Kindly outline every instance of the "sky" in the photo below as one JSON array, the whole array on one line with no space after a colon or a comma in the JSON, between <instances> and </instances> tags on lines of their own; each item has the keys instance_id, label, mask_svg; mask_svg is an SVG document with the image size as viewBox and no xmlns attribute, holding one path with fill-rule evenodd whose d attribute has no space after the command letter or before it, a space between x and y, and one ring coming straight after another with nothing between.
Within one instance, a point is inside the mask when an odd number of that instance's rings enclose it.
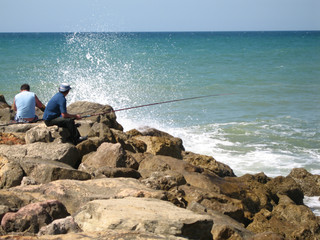
<instances>
[{"instance_id":1,"label":"sky","mask_svg":"<svg viewBox=\"0 0 320 240\"><path fill-rule=\"evenodd\" d=\"M320 30L320 0L112 0L0 0L0 32L142 32L165 31L261 31L302 30Z\"/></svg>"}]
</instances>

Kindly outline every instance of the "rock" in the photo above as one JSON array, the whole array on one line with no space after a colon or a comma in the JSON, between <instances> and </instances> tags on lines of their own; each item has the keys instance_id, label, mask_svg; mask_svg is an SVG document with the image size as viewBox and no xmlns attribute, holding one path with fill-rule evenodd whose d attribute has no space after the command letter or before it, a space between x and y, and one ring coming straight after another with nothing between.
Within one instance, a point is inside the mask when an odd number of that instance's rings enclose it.
<instances>
[{"instance_id":1,"label":"rock","mask_svg":"<svg viewBox=\"0 0 320 240\"><path fill-rule=\"evenodd\" d=\"M144 142L147 146L147 150L145 151L155 155L159 155L170 156L175 158L182 159L182 152L184 149L182 145L182 140L178 138L159 137L151 136L136 136L132 138Z\"/></svg>"},{"instance_id":2,"label":"rock","mask_svg":"<svg viewBox=\"0 0 320 240\"><path fill-rule=\"evenodd\" d=\"M149 177L142 180L140 181L143 183L147 186L154 189L160 190L164 190L169 191L170 189L178 187L178 186L186 184L186 180L184 178L182 174L173 171L167 170L169 171L161 172L152 172L150 176Z\"/></svg>"},{"instance_id":3,"label":"rock","mask_svg":"<svg viewBox=\"0 0 320 240\"><path fill-rule=\"evenodd\" d=\"M92 125L93 127L94 122L90 120L77 120L77 124L79 125L78 130L81 136L85 136L89 135L89 133L91 129Z\"/></svg>"},{"instance_id":4,"label":"rock","mask_svg":"<svg viewBox=\"0 0 320 240\"><path fill-rule=\"evenodd\" d=\"M0 126L1 127L3 127L12 120L13 120L15 115L13 111L9 108L1 108L1 104L0 107L0 119L1 125L5 125L4 126Z\"/></svg>"},{"instance_id":5,"label":"rock","mask_svg":"<svg viewBox=\"0 0 320 240\"><path fill-rule=\"evenodd\" d=\"M147 146L144 142L134 138L130 138L130 136L123 132L118 130L112 129L111 130L111 131L113 135L116 142L120 143L125 150L132 152L145 152L147 148Z\"/></svg>"},{"instance_id":6,"label":"rock","mask_svg":"<svg viewBox=\"0 0 320 240\"><path fill-rule=\"evenodd\" d=\"M10 145L14 145L21 144L21 145L25 144L24 136L22 140L21 138L18 134L8 133L1 133L0 131L0 145L3 144Z\"/></svg>"},{"instance_id":7,"label":"rock","mask_svg":"<svg viewBox=\"0 0 320 240\"><path fill-rule=\"evenodd\" d=\"M87 118L90 120L94 122L99 122L104 123L111 128L117 129L121 131L123 131L123 127L116 121L116 116L114 112L112 107L108 105L101 105L101 104L84 101L80 101L73 103L68 106L68 110L70 113L79 114L83 116L88 115L92 116Z\"/></svg>"},{"instance_id":8,"label":"rock","mask_svg":"<svg viewBox=\"0 0 320 240\"><path fill-rule=\"evenodd\" d=\"M158 130L154 128L149 127L145 127L141 129L141 135L146 136L163 137L170 138L174 138L173 136L168 133ZM140 135L140 134L136 134L136 135Z\"/></svg>"},{"instance_id":9,"label":"rock","mask_svg":"<svg viewBox=\"0 0 320 240\"><path fill-rule=\"evenodd\" d=\"M285 195L291 198L296 204L301 205L303 204L303 199L304 197L303 192L300 186L296 182L293 178L289 177L284 177L280 176L273 179L266 184L266 185L271 191L274 195Z\"/></svg>"},{"instance_id":10,"label":"rock","mask_svg":"<svg viewBox=\"0 0 320 240\"><path fill-rule=\"evenodd\" d=\"M22 186L33 185L37 185L40 183L36 182L36 180L30 177L24 176L22 180L20 185Z\"/></svg>"},{"instance_id":11,"label":"rock","mask_svg":"<svg viewBox=\"0 0 320 240\"><path fill-rule=\"evenodd\" d=\"M128 162L126 157L126 153L123 149L119 143L115 144L109 143L102 143L95 153L91 154L79 167L79 170L85 171L91 173L92 173L102 167L114 167L112 168L119 167L130 167L134 168L137 163L135 162Z\"/></svg>"},{"instance_id":12,"label":"rock","mask_svg":"<svg viewBox=\"0 0 320 240\"><path fill-rule=\"evenodd\" d=\"M96 151L98 147L97 145L99 145L102 143L98 144L96 143L98 142L91 139L88 139L76 145L76 147L80 155L80 156L84 157L83 156L92 152Z\"/></svg>"},{"instance_id":13,"label":"rock","mask_svg":"<svg viewBox=\"0 0 320 240\"><path fill-rule=\"evenodd\" d=\"M0 109L8 108L12 108L11 107L6 101L4 95L0 95Z\"/></svg>"},{"instance_id":14,"label":"rock","mask_svg":"<svg viewBox=\"0 0 320 240\"><path fill-rule=\"evenodd\" d=\"M4 205L0 205L0 223L1 221L1 220L6 213L10 211L10 208L9 207Z\"/></svg>"},{"instance_id":15,"label":"rock","mask_svg":"<svg viewBox=\"0 0 320 240\"><path fill-rule=\"evenodd\" d=\"M98 177L102 175L105 177L112 178L116 178L120 177L131 178L139 179L141 176L139 172L131 168L116 168L106 167L102 167L97 170L93 172L93 175L97 177Z\"/></svg>"},{"instance_id":16,"label":"rock","mask_svg":"<svg viewBox=\"0 0 320 240\"><path fill-rule=\"evenodd\" d=\"M212 239L211 230L213 222L208 216L197 214L185 209L179 208L168 202L155 199L135 198L130 197L128 198L120 199L98 200L91 201L84 206L74 215L74 219L85 232L98 231L103 231L109 229L132 230L143 232L147 232L178 236L194 239Z\"/></svg>"},{"instance_id":17,"label":"rock","mask_svg":"<svg viewBox=\"0 0 320 240\"><path fill-rule=\"evenodd\" d=\"M50 200L48 201L30 204L20 209L15 213L9 212L5 214L1 221L1 225L6 232L22 232L37 233L41 227L48 224L54 220L54 219L63 218L69 215L65 208L63 204L58 201L54 200Z\"/></svg>"},{"instance_id":18,"label":"rock","mask_svg":"<svg viewBox=\"0 0 320 240\"><path fill-rule=\"evenodd\" d=\"M198 213L204 213L210 215L214 222L214 224L211 232L213 236L213 239L248 239L252 239L250 238L254 236L254 233L246 229L243 225L236 221L232 218L220 212L209 209L200 204L195 202L191 202L188 206L188 209Z\"/></svg>"},{"instance_id":19,"label":"rock","mask_svg":"<svg viewBox=\"0 0 320 240\"><path fill-rule=\"evenodd\" d=\"M89 133L88 134L89 137L97 137L101 139L102 139L103 142L107 142L116 143L116 140L115 140L110 128L109 127L107 124L103 123L101 123L95 122L90 129Z\"/></svg>"},{"instance_id":20,"label":"rock","mask_svg":"<svg viewBox=\"0 0 320 240\"><path fill-rule=\"evenodd\" d=\"M264 209L254 216L254 221L246 228L257 233L259 233L271 231L279 234L283 234L285 239L320 239L320 219L315 216L309 208L303 205L297 205L287 196L283 195L279 195L279 204L271 211Z\"/></svg>"},{"instance_id":21,"label":"rock","mask_svg":"<svg viewBox=\"0 0 320 240\"><path fill-rule=\"evenodd\" d=\"M285 238L280 234L275 233L271 232L262 232L264 233L260 233L255 235L248 240L285 240Z\"/></svg>"},{"instance_id":22,"label":"rock","mask_svg":"<svg viewBox=\"0 0 320 240\"><path fill-rule=\"evenodd\" d=\"M0 145L0 151L2 155L13 160L21 161L27 159L40 159L60 162L65 163L73 167L78 167L80 160L80 155L75 146L71 144L67 143L54 143L56 142L49 143L45 143L37 142L37 143L22 145L6 146L8 145Z\"/></svg>"},{"instance_id":23,"label":"rock","mask_svg":"<svg viewBox=\"0 0 320 240\"><path fill-rule=\"evenodd\" d=\"M209 211L214 211L228 216L241 223L245 222L244 210L244 206L240 200L229 197L218 193L207 191L193 186L183 185L178 188L185 194L183 196L188 203L188 205L195 202L200 204Z\"/></svg>"},{"instance_id":24,"label":"rock","mask_svg":"<svg viewBox=\"0 0 320 240\"><path fill-rule=\"evenodd\" d=\"M38 233L38 236L45 235L51 235L66 234L71 232L73 233L82 232L82 231L78 225L71 216L68 216L68 217L60 219L55 220L51 223L48 225L42 227Z\"/></svg>"},{"instance_id":25,"label":"rock","mask_svg":"<svg viewBox=\"0 0 320 240\"><path fill-rule=\"evenodd\" d=\"M25 139L26 144L30 144L36 142L43 142L48 143L53 141L50 130L43 124L44 125L39 125L30 129L26 132Z\"/></svg>"},{"instance_id":26,"label":"rock","mask_svg":"<svg viewBox=\"0 0 320 240\"><path fill-rule=\"evenodd\" d=\"M37 159L27 159L20 162L21 167L27 176L31 178L38 183L46 183L57 180L61 179L65 179L86 180L91 179L91 175L85 172L80 171L75 169L68 165L60 162L47 160Z\"/></svg>"},{"instance_id":27,"label":"rock","mask_svg":"<svg viewBox=\"0 0 320 240\"><path fill-rule=\"evenodd\" d=\"M71 232L66 234L52 235L30 236L18 236L12 235L0 236L0 239L21 240L90 240L88 239L97 240L126 240L188 240L187 238L172 236L173 235L156 234L144 232L117 230L108 229L108 230L101 232L87 232L73 233ZM1 227L0 229L0 235L1 233Z\"/></svg>"},{"instance_id":28,"label":"rock","mask_svg":"<svg viewBox=\"0 0 320 240\"><path fill-rule=\"evenodd\" d=\"M13 161L11 161L7 158L3 156L0 155L0 188L8 188L20 185L21 182L24 175L24 173L22 169L19 164Z\"/></svg>"},{"instance_id":29,"label":"rock","mask_svg":"<svg viewBox=\"0 0 320 240\"><path fill-rule=\"evenodd\" d=\"M213 172L219 176L222 177L228 176L232 177L236 177L232 170L229 166L219 162L212 158L214 157L197 154L190 152L183 152L182 157L183 155L183 160L191 164L202 168L207 169Z\"/></svg>"},{"instance_id":30,"label":"rock","mask_svg":"<svg viewBox=\"0 0 320 240\"><path fill-rule=\"evenodd\" d=\"M25 133L32 128L38 125L43 124L39 122L37 123L16 123L10 124L6 126L4 126L0 128L1 132L10 133Z\"/></svg>"},{"instance_id":31,"label":"rock","mask_svg":"<svg viewBox=\"0 0 320 240\"><path fill-rule=\"evenodd\" d=\"M12 208L16 207L20 208L28 203L55 199L63 203L71 214L78 210L81 206L92 200L98 199L122 198L131 196L138 197L164 199L166 195L161 191L152 189L147 187L136 179L130 178L102 178L98 179L93 179L84 181L74 180L59 180L44 184L37 185L21 186L14 187L7 190L0 190L0 201L2 204Z\"/></svg>"},{"instance_id":32,"label":"rock","mask_svg":"<svg viewBox=\"0 0 320 240\"><path fill-rule=\"evenodd\" d=\"M144 157L139 166L139 171L143 170L158 171L164 171L169 170L176 171L180 173L189 172L202 172L202 169L198 167L194 166L179 159L167 156L155 155L150 154L148 155L143 155Z\"/></svg>"},{"instance_id":33,"label":"rock","mask_svg":"<svg viewBox=\"0 0 320 240\"><path fill-rule=\"evenodd\" d=\"M297 184L299 184L305 196L320 196L320 175L313 175L306 170L302 168L295 168L290 172L291 173L287 176L293 178Z\"/></svg>"}]
</instances>

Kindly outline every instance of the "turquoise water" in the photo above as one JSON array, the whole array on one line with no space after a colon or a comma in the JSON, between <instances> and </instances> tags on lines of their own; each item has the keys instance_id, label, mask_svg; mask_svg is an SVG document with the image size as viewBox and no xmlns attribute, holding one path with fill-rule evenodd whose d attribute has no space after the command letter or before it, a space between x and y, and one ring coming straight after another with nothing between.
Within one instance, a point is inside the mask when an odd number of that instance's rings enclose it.
<instances>
[{"instance_id":1,"label":"turquoise water","mask_svg":"<svg viewBox=\"0 0 320 240\"><path fill-rule=\"evenodd\" d=\"M248 173L264 172L269 176L288 175L293 167L303 167L315 174L320 174L320 96L320 32L219 32L215 33L60 33L0 34L0 91L11 104L21 84L27 82L42 101L47 102L56 91L60 82L69 82L73 88L68 97L68 103L80 100L92 101L111 105L116 109L156 102L214 94L233 94L191 100L134 109L117 113L118 120L127 130L149 126L163 130L183 139L186 150L212 156L232 167L238 176Z\"/></svg>"}]
</instances>

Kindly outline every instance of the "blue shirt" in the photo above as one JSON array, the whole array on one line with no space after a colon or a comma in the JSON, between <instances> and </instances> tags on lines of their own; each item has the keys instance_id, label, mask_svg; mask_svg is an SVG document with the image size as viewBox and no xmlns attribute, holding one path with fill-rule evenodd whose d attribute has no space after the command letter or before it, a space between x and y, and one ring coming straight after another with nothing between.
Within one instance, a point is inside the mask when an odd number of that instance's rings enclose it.
<instances>
[{"instance_id":1,"label":"blue shirt","mask_svg":"<svg viewBox=\"0 0 320 240\"><path fill-rule=\"evenodd\" d=\"M46 120L51 120L53 119L61 116L61 113L67 113L66 104L66 99L64 95L62 93L58 92L52 97L48 103L44 112L43 119Z\"/></svg>"},{"instance_id":2,"label":"blue shirt","mask_svg":"<svg viewBox=\"0 0 320 240\"><path fill-rule=\"evenodd\" d=\"M23 91L21 92L15 96L15 104L17 108L17 112L16 116L22 118L34 118L35 116L35 108L36 104L35 95L33 92L25 91Z\"/></svg>"}]
</instances>

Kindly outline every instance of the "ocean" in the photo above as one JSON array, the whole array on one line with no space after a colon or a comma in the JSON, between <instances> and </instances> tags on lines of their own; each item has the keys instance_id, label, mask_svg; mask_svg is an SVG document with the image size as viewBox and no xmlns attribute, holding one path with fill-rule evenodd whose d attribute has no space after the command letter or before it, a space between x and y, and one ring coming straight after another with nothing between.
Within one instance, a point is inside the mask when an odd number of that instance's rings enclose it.
<instances>
[{"instance_id":1,"label":"ocean","mask_svg":"<svg viewBox=\"0 0 320 240\"><path fill-rule=\"evenodd\" d=\"M186 32L120 33L0 33L0 86L1 92L9 103L13 102L14 95L18 93L21 84L29 83L33 92L45 103L53 96L61 82L71 83L72 89L67 98L69 103L82 100L108 104L117 109L166 101L210 95L215 96L155 105L117 112L118 122L124 126L125 131L135 128L139 130L149 126L169 133L182 139L186 150L212 156L217 160L230 166L238 177L247 173L253 174L263 172L270 177L287 176L293 168L304 168L313 174L320 174L320 31L304 32ZM319 198L308 198L309 205L319 206ZM313 208L320 216L320 207Z\"/></svg>"}]
</instances>

